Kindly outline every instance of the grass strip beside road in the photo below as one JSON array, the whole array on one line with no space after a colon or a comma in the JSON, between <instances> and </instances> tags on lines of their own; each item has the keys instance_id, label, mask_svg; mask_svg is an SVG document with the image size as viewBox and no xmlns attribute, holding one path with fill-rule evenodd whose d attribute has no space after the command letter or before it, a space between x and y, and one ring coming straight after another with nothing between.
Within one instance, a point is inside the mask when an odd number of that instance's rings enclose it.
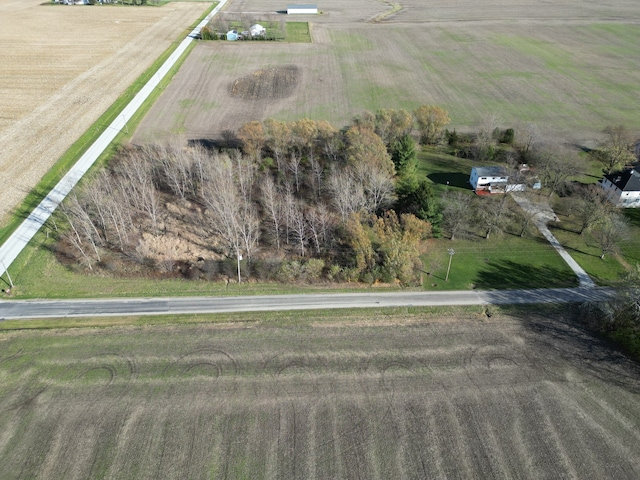
<instances>
[{"instance_id":1,"label":"grass strip beside road","mask_svg":"<svg viewBox=\"0 0 640 480\"><path fill-rule=\"evenodd\" d=\"M258 326L285 327L320 327L324 325L363 325L413 324L428 321L448 322L460 318L475 318L480 321L494 316L505 315L525 317L530 314L545 312L552 315L565 313L574 307L566 305L479 306L404 307L360 309L331 309L227 313L209 314L136 316L110 316L12 320L0 321L0 331L65 329L70 328L106 328L132 326L137 327L156 325L216 324L221 326L246 327Z\"/></svg>"},{"instance_id":2,"label":"grass strip beside road","mask_svg":"<svg viewBox=\"0 0 640 480\"><path fill-rule=\"evenodd\" d=\"M17 208L9 221L0 231L0 244L4 243L10 236L38 205L105 130L121 113L124 108L153 76L193 28L215 8L217 2L206 9L202 16L180 35L171 45L113 104L65 153L30 192ZM115 150L125 139L129 138L129 133L134 131L136 126L178 70L193 47L193 44L178 61L172 70L161 82L134 117L128 124L130 132L121 132L93 166L99 166L112 156Z\"/></svg>"}]
</instances>

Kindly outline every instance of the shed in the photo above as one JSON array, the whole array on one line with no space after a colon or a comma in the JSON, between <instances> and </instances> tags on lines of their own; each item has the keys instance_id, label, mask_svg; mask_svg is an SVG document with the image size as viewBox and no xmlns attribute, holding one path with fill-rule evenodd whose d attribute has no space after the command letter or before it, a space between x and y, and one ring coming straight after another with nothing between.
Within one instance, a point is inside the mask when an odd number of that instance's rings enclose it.
<instances>
[{"instance_id":1,"label":"shed","mask_svg":"<svg viewBox=\"0 0 640 480\"><path fill-rule=\"evenodd\" d=\"M238 35L239 35L237 30L230 30L232 31L228 31L226 35L226 39L229 41L234 41L238 40Z\"/></svg>"},{"instance_id":2,"label":"shed","mask_svg":"<svg viewBox=\"0 0 640 480\"><path fill-rule=\"evenodd\" d=\"M255 24L250 27L250 35L253 37L264 35L265 35L266 31L266 28L259 24Z\"/></svg>"},{"instance_id":3,"label":"shed","mask_svg":"<svg viewBox=\"0 0 640 480\"><path fill-rule=\"evenodd\" d=\"M292 4L287 6L287 14L318 14L318 9L317 4Z\"/></svg>"}]
</instances>

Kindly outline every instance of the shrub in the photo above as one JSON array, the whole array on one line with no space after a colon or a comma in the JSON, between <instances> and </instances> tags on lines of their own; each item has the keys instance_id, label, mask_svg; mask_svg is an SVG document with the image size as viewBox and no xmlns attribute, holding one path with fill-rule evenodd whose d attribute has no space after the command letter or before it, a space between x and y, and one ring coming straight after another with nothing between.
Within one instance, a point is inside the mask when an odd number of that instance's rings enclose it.
<instances>
[{"instance_id":1,"label":"shrub","mask_svg":"<svg viewBox=\"0 0 640 480\"><path fill-rule=\"evenodd\" d=\"M277 280L282 282L287 283L293 282L299 279L302 272L302 265L297 261L293 261L289 262L283 262L278 269L276 275Z\"/></svg>"},{"instance_id":2,"label":"shrub","mask_svg":"<svg viewBox=\"0 0 640 480\"><path fill-rule=\"evenodd\" d=\"M213 40L214 38L214 34L208 26L206 26L201 29L201 39L204 40Z\"/></svg>"},{"instance_id":3,"label":"shrub","mask_svg":"<svg viewBox=\"0 0 640 480\"><path fill-rule=\"evenodd\" d=\"M500 139L500 142L505 144L512 145L514 142L515 136L515 132L513 128L507 128L503 133Z\"/></svg>"},{"instance_id":4,"label":"shrub","mask_svg":"<svg viewBox=\"0 0 640 480\"><path fill-rule=\"evenodd\" d=\"M322 275L325 264L324 260L320 259L309 259L304 266L304 271L307 281L317 281Z\"/></svg>"},{"instance_id":5,"label":"shrub","mask_svg":"<svg viewBox=\"0 0 640 480\"><path fill-rule=\"evenodd\" d=\"M338 281L341 279L342 275L342 267L339 265L334 264L329 267L329 270L327 274L327 278L331 281Z\"/></svg>"}]
</instances>

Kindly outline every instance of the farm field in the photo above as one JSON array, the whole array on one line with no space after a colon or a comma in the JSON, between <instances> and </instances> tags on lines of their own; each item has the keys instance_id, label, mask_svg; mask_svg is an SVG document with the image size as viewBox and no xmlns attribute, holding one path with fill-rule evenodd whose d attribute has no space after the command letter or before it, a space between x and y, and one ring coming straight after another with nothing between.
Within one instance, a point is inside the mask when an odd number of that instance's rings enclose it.
<instances>
[{"instance_id":1,"label":"farm field","mask_svg":"<svg viewBox=\"0 0 640 480\"><path fill-rule=\"evenodd\" d=\"M503 127L535 122L546 139L570 144L593 145L606 125L623 124L634 130L640 128L640 112L635 106L640 83L640 3L631 1L582 2L567 0L558 2L490 1L402 1L395 10L385 2L360 0L352 2L329 0L321 5L322 15L294 17L309 22L313 44L245 42L201 42L142 123L135 135L136 142L156 141L173 134L193 139L216 139L223 130L236 129L245 122L273 117L287 121L302 117L328 120L339 128L365 109L392 108L412 109L421 104L439 104L450 112L454 129L473 130L485 117L494 116ZM275 1L240 0L232 2L224 13L226 19L248 15L253 19L271 18L282 5ZM266 69L293 69L299 72L296 84L284 95L274 77L259 75ZM262 94L259 98L231 96L231 84L251 75Z\"/></svg>"},{"instance_id":2,"label":"farm field","mask_svg":"<svg viewBox=\"0 0 640 480\"><path fill-rule=\"evenodd\" d=\"M60 157L155 60L203 13L210 3L194 2L172 2L161 7L137 8L125 6L90 6L69 8L61 5L48 5L42 0L0 0L0 95L0 225L4 225L10 213Z\"/></svg>"},{"instance_id":3,"label":"farm field","mask_svg":"<svg viewBox=\"0 0 640 480\"><path fill-rule=\"evenodd\" d=\"M305 319L251 320L247 323L157 326L0 333L0 467L4 479L25 478L280 478L599 478L632 479L640 475L640 413L638 367L578 328L540 316L510 317L504 315L433 318L426 310L402 313L372 312L361 317L321 317L307 311Z\"/></svg>"}]
</instances>

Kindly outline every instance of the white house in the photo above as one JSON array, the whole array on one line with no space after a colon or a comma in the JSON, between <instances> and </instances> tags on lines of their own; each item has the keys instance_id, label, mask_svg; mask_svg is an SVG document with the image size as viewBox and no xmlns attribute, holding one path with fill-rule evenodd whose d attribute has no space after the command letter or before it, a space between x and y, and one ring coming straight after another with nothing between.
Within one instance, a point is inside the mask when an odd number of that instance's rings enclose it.
<instances>
[{"instance_id":1,"label":"white house","mask_svg":"<svg viewBox=\"0 0 640 480\"><path fill-rule=\"evenodd\" d=\"M292 4L287 6L287 14L318 14L318 8L316 4Z\"/></svg>"},{"instance_id":2,"label":"white house","mask_svg":"<svg viewBox=\"0 0 640 480\"><path fill-rule=\"evenodd\" d=\"M255 24L250 27L250 35L253 37L261 36L266 34L266 28L263 26L259 24Z\"/></svg>"},{"instance_id":3,"label":"white house","mask_svg":"<svg viewBox=\"0 0 640 480\"><path fill-rule=\"evenodd\" d=\"M640 173L637 166L636 168L623 171L604 176L600 184L607 194L610 201L620 207L631 208L636 208L640 207Z\"/></svg>"},{"instance_id":4,"label":"white house","mask_svg":"<svg viewBox=\"0 0 640 480\"><path fill-rule=\"evenodd\" d=\"M469 181L474 191L478 192L501 193L508 191L508 182L509 176L505 167L499 166L487 166L483 167L473 167L471 173Z\"/></svg>"}]
</instances>

